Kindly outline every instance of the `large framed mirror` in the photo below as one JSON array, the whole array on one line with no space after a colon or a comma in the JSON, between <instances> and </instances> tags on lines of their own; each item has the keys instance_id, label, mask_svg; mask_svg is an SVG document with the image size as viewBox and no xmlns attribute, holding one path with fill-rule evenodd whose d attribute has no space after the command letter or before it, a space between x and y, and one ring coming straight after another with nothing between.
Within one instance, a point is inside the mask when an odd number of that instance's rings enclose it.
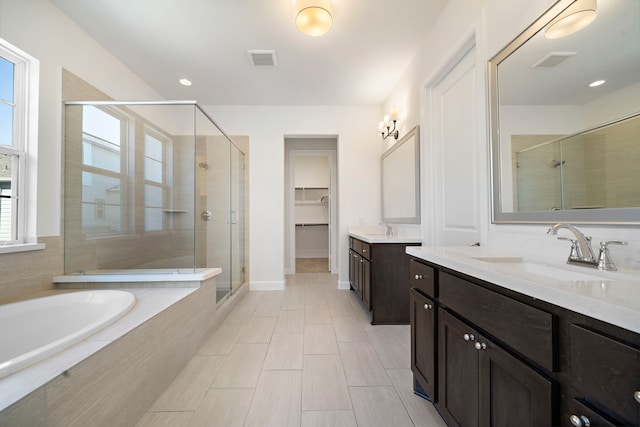
<instances>
[{"instance_id":1,"label":"large framed mirror","mask_svg":"<svg viewBox=\"0 0 640 427\"><path fill-rule=\"evenodd\" d=\"M420 172L419 129L417 125L401 139L384 153L381 158L382 184L382 221L386 223L420 224Z\"/></svg>"},{"instance_id":2,"label":"large framed mirror","mask_svg":"<svg viewBox=\"0 0 640 427\"><path fill-rule=\"evenodd\" d=\"M512 223L565 222L595 224L640 224L640 0L580 0L559 0L541 17L489 61L492 192L492 222L497 223ZM556 19L597 4L597 16L589 25L574 33L557 38L550 38L549 25Z\"/></svg>"}]
</instances>

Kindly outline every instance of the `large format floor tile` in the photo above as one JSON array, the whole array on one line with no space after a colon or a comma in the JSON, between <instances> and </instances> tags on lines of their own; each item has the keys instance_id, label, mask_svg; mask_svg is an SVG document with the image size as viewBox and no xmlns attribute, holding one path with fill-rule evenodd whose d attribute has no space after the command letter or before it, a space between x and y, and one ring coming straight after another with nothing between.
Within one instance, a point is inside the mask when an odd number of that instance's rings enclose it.
<instances>
[{"instance_id":1,"label":"large format floor tile","mask_svg":"<svg viewBox=\"0 0 640 427\"><path fill-rule=\"evenodd\" d=\"M355 292L337 289L337 275L313 273L287 276L285 291L261 292L247 291L232 312L139 422L138 427L248 426L357 427L393 426L446 427L431 403L415 395L410 367L410 329L408 325L390 326L372 326L370 314Z\"/></svg>"},{"instance_id":2,"label":"large format floor tile","mask_svg":"<svg viewBox=\"0 0 640 427\"><path fill-rule=\"evenodd\" d=\"M319 410L352 409L341 359L338 355L305 355L304 360L302 400L302 410Z\"/></svg>"}]
</instances>

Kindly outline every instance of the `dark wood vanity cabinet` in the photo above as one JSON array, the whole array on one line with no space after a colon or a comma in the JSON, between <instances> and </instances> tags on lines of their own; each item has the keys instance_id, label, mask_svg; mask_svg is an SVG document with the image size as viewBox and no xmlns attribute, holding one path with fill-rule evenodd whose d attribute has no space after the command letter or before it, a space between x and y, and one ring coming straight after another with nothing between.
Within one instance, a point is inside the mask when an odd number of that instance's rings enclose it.
<instances>
[{"instance_id":1,"label":"dark wood vanity cabinet","mask_svg":"<svg viewBox=\"0 0 640 427\"><path fill-rule=\"evenodd\" d=\"M453 426L552 426L552 381L547 378L466 323L444 309L440 309L439 318L438 366L439 392L438 409L448 425Z\"/></svg>"},{"instance_id":2,"label":"dark wood vanity cabinet","mask_svg":"<svg viewBox=\"0 0 640 427\"><path fill-rule=\"evenodd\" d=\"M436 347L435 343L436 339L437 323L437 304L433 300L413 289L410 290L410 322L412 326L411 333L411 364L413 373L418 379L424 391L429 399L435 402L437 400L436 389L436 374L435 370L436 362Z\"/></svg>"},{"instance_id":3,"label":"dark wood vanity cabinet","mask_svg":"<svg viewBox=\"0 0 640 427\"><path fill-rule=\"evenodd\" d=\"M583 424L598 425L640 425L640 351L634 346L604 334L573 323L570 327L572 388L575 412L571 415L581 420L584 416L588 421L583 420Z\"/></svg>"},{"instance_id":4,"label":"dark wood vanity cabinet","mask_svg":"<svg viewBox=\"0 0 640 427\"><path fill-rule=\"evenodd\" d=\"M435 390L427 392L448 426L504 426L519 425L542 426L640 426L640 335L601 321L422 260L411 259L412 339L412 367L417 393L435 384ZM432 304L438 312L419 311L420 304ZM427 271L432 278L417 284L416 277L426 277L418 271Z\"/></svg>"},{"instance_id":5,"label":"dark wood vanity cabinet","mask_svg":"<svg viewBox=\"0 0 640 427\"><path fill-rule=\"evenodd\" d=\"M418 245L415 243L369 243L349 236L349 268L350 287L359 295L365 305L372 313L372 324L409 324L410 311L409 306L409 283L407 279L409 272L409 267L406 261L406 246Z\"/></svg>"},{"instance_id":6,"label":"dark wood vanity cabinet","mask_svg":"<svg viewBox=\"0 0 640 427\"><path fill-rule=\"evenodd\" d=\"M372 310L371 303L371 263L370 258L371 248L369 244L356 239L350 238L350 249L349 253L350 259L350 278L351 288L360 296L368 310Z\"/></svg>"}]
</instances>

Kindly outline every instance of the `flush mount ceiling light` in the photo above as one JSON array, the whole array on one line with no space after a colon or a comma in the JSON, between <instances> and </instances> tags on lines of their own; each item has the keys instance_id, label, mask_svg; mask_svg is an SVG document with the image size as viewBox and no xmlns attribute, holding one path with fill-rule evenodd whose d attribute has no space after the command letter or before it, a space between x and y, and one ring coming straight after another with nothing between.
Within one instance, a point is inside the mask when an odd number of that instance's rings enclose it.
<instances>
[{"instance_id":1,"label":"flush mount ceiling light","mask_svg":"<svg viewBox=\"0 0 640 427\"><path fill-rule=\"evenodd\" d=\"M182 77L179 81L180 84L184 86L191 86L192 84L192 83L189 79L183 78Z\"/></svg>"},{"instance_id":2,"label":"flush mount ceiling light","mask_svg":"<svg viewBox=\"0 0 640 427\"><path fill-rule=\"evenodd\" d=\"M296 0L296 27L303 33L310 36L320 36L325 34L332 28L332 7L331 0Z\"/></svg>"},{"instance_id":3,"label":"flush mount ceiling light","mask_svg":"<svg viewBox=\"0 0 640 427\"><path fill-rule=\"evenodd\" d=\"M596 80L588 85L588 86L594 88L592 87L597 87L605 83L605 80Z\"/></svg>"},{"instance_id":4,"label":"flush mount ceiling light","mask_svg":"<svg viewBox=\"0 0 640 427\"><path fill-rule=\"evenodd\" d=\"M548 24L545 30L545 36L550 39L561 38L574 33L588 26L597 17L597 4L596 0L576 0L573 4L566 9Z\"/></svg>"}]
</instances>

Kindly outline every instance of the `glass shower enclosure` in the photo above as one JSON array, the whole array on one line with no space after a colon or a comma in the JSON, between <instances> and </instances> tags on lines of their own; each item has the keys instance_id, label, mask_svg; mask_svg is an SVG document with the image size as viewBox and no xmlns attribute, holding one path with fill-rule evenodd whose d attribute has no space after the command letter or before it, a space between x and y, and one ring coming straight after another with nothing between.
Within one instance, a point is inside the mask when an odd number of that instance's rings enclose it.
<instances>
[{"instance_id":1,"label":"glass shower enclosure","mask_svg":"<svg viewBox=\"0 0 640 427\"><path fill-rule=\"evenodd\" d=\"M223 299L244 282L245 261L244 154L204 110L192 101L146 102L85 101L64 103L64 274L143 274L163 272L175 274L196 272L204 268L221 267L223 272L217 276L218 301Z\"/></svg>"}]
</instances>

